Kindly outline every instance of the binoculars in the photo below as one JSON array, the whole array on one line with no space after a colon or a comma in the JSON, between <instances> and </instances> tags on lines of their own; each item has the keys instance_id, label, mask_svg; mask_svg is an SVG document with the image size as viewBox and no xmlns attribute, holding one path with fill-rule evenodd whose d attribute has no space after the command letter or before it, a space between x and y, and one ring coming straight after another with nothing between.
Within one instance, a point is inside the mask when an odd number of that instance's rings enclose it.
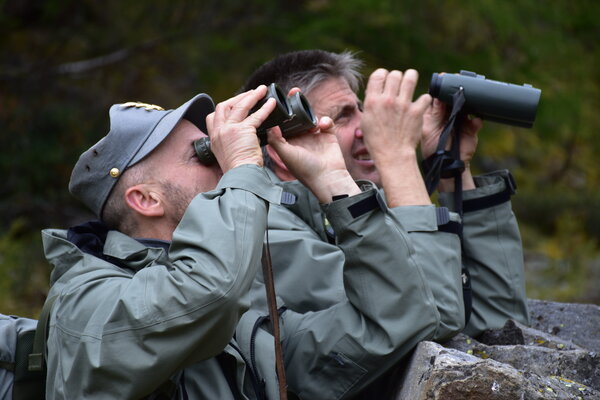
<instances>
[{"instance_id":1,"label":"binoculars","mask_svg":"<svg viewBox=\"0 0 600 400\"><path fill-rule=\"evenodd\" d=\"M285 138L289 138L314 128L317 124L317 120L306 98L299 91L292 96L286 97L279 86L273 83L268 86L267 94L251 109L250 114L256 111L262 107L268 99L273 98L276 100L276 107L267 118L257 129L257 134L260 140L261 146L266 144L266 130L275 126L279 126ZM200 161L203 165L210 165L216 162L216 159L210 148L210 141L207 136L194 142L194 147Z\"/></svg>"},{"instance_id":2,"label":"binoculars","mask_svg":"<svg viewBox=\"0 0 600 400\"><path fill-rule=\"evenodd\" d=\"M463 106L464 111L486 120L526 128L531 128L535 119L538 105L542 91L527 84L521 86L513 84L487 79L483 76L470 71L461 70L459 74L443 74L433 73L428 91L431 96L449 104L453 103L453 95L462 88L464 92L465 102Z\"/></svg>"}]
</instances>

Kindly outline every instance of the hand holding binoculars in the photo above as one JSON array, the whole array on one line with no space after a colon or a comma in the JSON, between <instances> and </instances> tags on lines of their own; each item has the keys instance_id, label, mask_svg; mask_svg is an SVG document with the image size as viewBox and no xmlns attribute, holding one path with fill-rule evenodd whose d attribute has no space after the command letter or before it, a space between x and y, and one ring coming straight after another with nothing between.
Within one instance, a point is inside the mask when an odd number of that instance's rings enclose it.
<instances>
[{"instance_id":1,"label":"hand holding binoculars","mask_svg":"<svg viewBox=\"0 0 600 400\"><path fill-rule=\"evenodd\" d=\"M267 94L251 109L250 114L258 110L268 99L273 98L276 100L276 107L263 123L257 129L257 134L261 143L261 146L266 144L266 130L275 126L279 126L284 137L288 138L307 131L317 126L317 120L306 98L299 91L290 97L285 96L278 84L273 83L268 86ZM194 147L201 163L205 165L210 165L216 162L216 159L210 148L210 140L207 136L194 142Z\"/></svg>"}]
</instances>

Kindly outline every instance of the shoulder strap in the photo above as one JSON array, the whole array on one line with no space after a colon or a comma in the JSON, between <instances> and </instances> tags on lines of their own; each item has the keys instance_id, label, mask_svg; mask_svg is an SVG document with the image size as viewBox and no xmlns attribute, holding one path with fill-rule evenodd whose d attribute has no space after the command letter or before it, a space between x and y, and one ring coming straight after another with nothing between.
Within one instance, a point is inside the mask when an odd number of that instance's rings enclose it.
<instances>
[{"instance_id":1,"label":"shoulder strap","mask_svg":"<svg viewBox=\"0 0 600 400\"><path fill-rule=\"evenodd\" d=\"M46 301L42 309L36 330L34 340L32 352L29 356L29 362L28 367L29 371L43 371L45 368L45 362L49 324L52 308L56 299L59 296L53 296Z\"/></svg>"},{"instance_id":2,"label":"shoulder strap","mask_svg":"<svg viewBox=\"0 0 600 400\"><path fill-rule=\"evenodd\" d=\"M282 352L280 335L279 316L277 309L275 290L268 235L268 228L265 233L266 237L266 242L263 246L262 262L264 279L270 319L272 326L275 350L275 363L279 389L280 400L287 400L287 385L284 366L283 352ZM267 204L267 213L268 211L268 202Z\"/></svg>"}]
</instances>

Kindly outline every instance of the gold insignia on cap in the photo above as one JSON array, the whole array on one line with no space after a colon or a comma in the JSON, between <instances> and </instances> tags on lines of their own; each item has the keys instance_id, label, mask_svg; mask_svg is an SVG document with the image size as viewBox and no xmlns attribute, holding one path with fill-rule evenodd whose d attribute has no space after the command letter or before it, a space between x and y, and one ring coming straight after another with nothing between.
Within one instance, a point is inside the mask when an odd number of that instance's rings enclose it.
<instances>
[{"instance_id":1,"label":"gold insignia on cap","mask_svg":"<svg viewBox=\"0 0 600 400\"><path fill-rule=\"evenodd\" d=\"M152 110L163 111L165 109L160 106L153 104L144 103L140 102L128 102L121 104L122 109L123 108L135 107L138 108L143 108L148 111Z\"/></svg>"},{"instance_id":2,"label":"gold insignia on cap","mask_svg":"<svg viewBox=\"0 0 600 400\"><path fill-rule=\"evenodd\" d=\"M116 168L112 168L109 173L111 177L115 178L119 177L120 173L120 171L119 169L115 167Z\"/></svg>"}]
</instances>

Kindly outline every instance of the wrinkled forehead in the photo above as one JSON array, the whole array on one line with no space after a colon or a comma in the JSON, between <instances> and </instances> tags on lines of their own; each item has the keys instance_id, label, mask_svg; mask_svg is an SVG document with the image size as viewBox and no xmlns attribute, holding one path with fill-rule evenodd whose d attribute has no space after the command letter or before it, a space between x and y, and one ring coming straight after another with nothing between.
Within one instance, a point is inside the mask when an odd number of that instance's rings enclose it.
<instances>
[{"instance_id":1,"label":"wrinkled forehead","mask_svg":"<svg viewBox=\"0 0 600 400\"><path fill-rule=\"evenodd\" d=\"M340 111L347 107L356 107L359 102L357 95L352 90L346 81L341 78L331 78L304 95L307 99L313 108L317 115L330 115Z\"/></svg>"}]
</instances>

